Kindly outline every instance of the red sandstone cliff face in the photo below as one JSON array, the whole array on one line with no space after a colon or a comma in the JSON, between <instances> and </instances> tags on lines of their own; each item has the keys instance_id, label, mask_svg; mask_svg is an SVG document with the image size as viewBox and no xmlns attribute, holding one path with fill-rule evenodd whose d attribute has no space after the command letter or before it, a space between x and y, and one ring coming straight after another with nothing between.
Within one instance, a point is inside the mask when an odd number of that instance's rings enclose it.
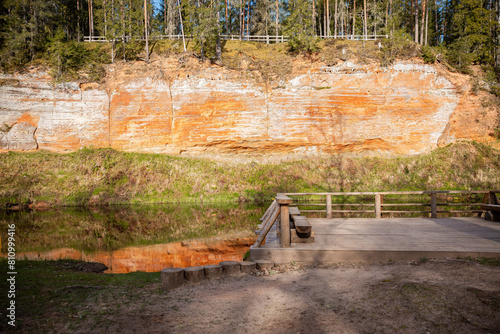
<instances>
[{"instance_id":1,"label":"red sandstone cliff face","mask_svg":"<svg viewBox=\"0 0 500 334\"><path fill-rule=\"evenodd\" d=\"M439 67L414 63L398 63L388 68L354 64L349 62L333 67L310 66L307 70L295 71L288 81L265 83L258 73L233 71L218 67L183 68L176 59L167 59L152 65L138 64L118 64L109 68L105 86L70 83L53 86L49 78L41 75L2 76L8 82L0 88L0 150L22 150L45 149L55 151L73 151L85 146L110 147L126 151L176 153L189 152L242 153L324 153L369 151L397 154L415 154L461 139L471 139L483 142L494 141L492 135L498 113L493 97L486 93L471 94L469 79L465 76L449 73Z\"/></svg>"}]
</instances>

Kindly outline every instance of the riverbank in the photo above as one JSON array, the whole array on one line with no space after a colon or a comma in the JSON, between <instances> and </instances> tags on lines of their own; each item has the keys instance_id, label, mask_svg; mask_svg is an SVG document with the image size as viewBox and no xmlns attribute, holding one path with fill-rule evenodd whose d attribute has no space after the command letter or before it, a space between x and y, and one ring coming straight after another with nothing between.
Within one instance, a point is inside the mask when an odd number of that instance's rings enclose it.
<instances>
[{"instance_id":1,"label":"riverbank","mask_svg":"<svg viewBox=\"0 0 500 334\"><path fill-rule=\"evenodd\" d=\"M50 261L44 262L20 261L16 264L19 293L16 298L17 332L26 333L97 333L147 332L192 333L243 333L257 331L264 333L358 333L391 332L420 333L424 332L483 333L497 332L500 321L500 269L498 261L484 259L435 261L423 258L417 263L399 263L375 265L340 265L329 267L300 267L293 265L269 270L269 276L247 275L233 278L227 277L217 281L205 281L198 285L185 286L169 292L161 291L160 273L103 274L91 272L94 265L71 261ZM0 324L0 331L5 332L8 328L4 311L0 311L3 320ZM6 272L7 261L0 260L1 271ZM5 292L7 281L1 281L0 288Z\"/></svg>"},{"instance_id":2,"label":"riverbank","mask_svg":"<svg viewBox=\"0 0 500 334\"><path fill-rule=\"evenodd\" d=\"M246 202L267 203L277 192L378 191L488 189L500 189L500 151L489 146L473 142L458 142L425 154L410 156L386 157L355 156L347 154L339 154L328 156L287 157L261 156L187 157L153 154L119 152L112 149L99 149L85 148L69 154L60 154L43 151L20 153L14 152L0 153L0 174L2 178L0 185L0 207L6 209L37 208L41 209L52 206L92 206L120 204L187 203L231 203Z\"/></svg>"}]
</instances>

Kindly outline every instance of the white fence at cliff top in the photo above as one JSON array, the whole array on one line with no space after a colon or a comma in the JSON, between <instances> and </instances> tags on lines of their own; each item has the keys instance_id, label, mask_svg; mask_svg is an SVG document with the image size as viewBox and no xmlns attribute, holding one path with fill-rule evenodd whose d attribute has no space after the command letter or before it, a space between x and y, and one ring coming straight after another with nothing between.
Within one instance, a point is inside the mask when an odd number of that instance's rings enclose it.
<instances>
[{"instance_id":1,"label":"white fence at cliff top","mask_svg":"<svg viewBox=\"0 0 500 334\"><path fill-rule=\"evenodd\" d=\"M244 36L236 35L220 35L222 40L233 40L252 41L270 43L280 43L287 42L289 37L280 35L242 35ZM125 43L134 40L145 40L145 37L133 36L122 36L112 39L108 39L104 36L84 36L84 42L120 42L125 39ZM317 38L326 39L337 39L360 40L375 40L384 38L388 39L388 35L339 35L335 36L316 36ZM148 37L150 40L173 39L183 39L183 35L157 35ZM193 36L184 36L184 39L193 39Z\"/></svg>"}]
</instances>

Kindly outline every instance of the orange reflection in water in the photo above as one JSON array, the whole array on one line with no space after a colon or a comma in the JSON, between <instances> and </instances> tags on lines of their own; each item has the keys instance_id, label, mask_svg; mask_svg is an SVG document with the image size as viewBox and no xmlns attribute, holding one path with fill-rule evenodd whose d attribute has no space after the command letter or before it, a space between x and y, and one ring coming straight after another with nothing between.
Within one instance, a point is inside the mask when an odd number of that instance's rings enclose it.
<instances>
[{"instance_id":1,"label":"orange reflection in water","mask_svg":"<svg viewBox=\"0 0 500 334\"><path fill-rule=\"evenodd\" d=\"M84 252L69 248L62 248L41 252L24 252L16 255L17 260L49 260L70 259L91 262L97 262L102 263L108 267L107 273L127 273L135 271L158 272L165 268L172 267L186 267L213 264L217 264L222 261L241 261L245 253L255 241L255 237L244 237L242 238L227 239L215 238L146 246L128 247L112 251ZM3 253L2 258L7 256Z\"/></svg>"}]
</instances>

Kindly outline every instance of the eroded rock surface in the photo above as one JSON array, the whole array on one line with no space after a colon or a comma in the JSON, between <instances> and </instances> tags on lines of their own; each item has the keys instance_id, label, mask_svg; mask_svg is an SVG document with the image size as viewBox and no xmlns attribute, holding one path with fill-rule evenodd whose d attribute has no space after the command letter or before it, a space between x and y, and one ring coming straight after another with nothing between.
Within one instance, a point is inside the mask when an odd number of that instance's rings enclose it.
<instances>
[{"instance_id":1,"label":"eroded rock surface","mask_svg":"<svg viewBox=\"0 0 500 334\"><path fill-rule=\"evenodd\" d=\"M36 127L27 122L20 122L22 123L17 123L12 126L7 133L0 137L0 148L10 150L19 150L23 151L28 150L34 150L38 148L37 142L34 135L36 130Z\"/></svg>"},{"instance_id":2,"label":"eroded rock surface","mask_svg":"<svg viewBox=\"0 0 500 334\"><path fill-rule=\"evenodd\" d=\"M153 70L149 69L140 75L126 75L126 70L115 69L107 78L108 83L102 87L91 85L87 87L72 83L54 86L47 76L16 76L14 85L0 86L0 124L11 129L0 138L1 148L10 150L43 149L55 151L73 151L85 146L110 147L126 151L177 153L188 152L242 153L324 153L369 151L394 154L415 154L462 139L471 139L483 142L495 140L492 135L498 113L492 97L488 93L471 94L467 77L448 73L439 67L414 63L399 63L387 68L347 63L332 67L313 67L308 71L293 74L288 81L266 83L255 73L245 74L218 67L207 67L202 71L187 70L166 61Z\"/></svg>"}]
</instances>

